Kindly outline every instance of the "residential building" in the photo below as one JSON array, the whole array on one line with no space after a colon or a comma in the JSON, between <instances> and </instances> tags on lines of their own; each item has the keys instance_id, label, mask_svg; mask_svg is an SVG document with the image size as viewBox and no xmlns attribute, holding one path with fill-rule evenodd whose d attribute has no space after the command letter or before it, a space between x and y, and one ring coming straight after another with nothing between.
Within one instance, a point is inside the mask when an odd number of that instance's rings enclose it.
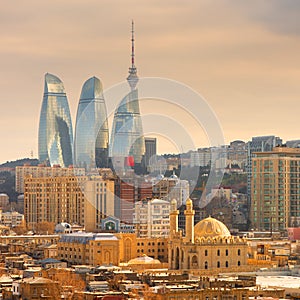
<instances>
[{"instance_id":1,"label":"residential building","mask_svg":"<svg viewBox=\"0 0 300 300\"><path fill-rule=\"evenodd\" d=\"M288 227L292 227L300 221L300 158L300 149L283 147L275 147L272 151L264 152L257 152L253 154L252 163L251 197L252 201L251 206L251 214L252 228L265 231L285 231Z\"/></svg>"},{"instance_id":2,"label":"residential building","mask_svg":"<svg viewBox=\"0 0 300 300\"><path fill-rule=\"evenodd\" d=\"M51 167L41 164L37 166L26 165L22 166L17 166L16 169L16 192L20 193L24 193L24 181L26 177L30 175L34 178L43 177L52 177L75 176L81 176L85 175L85 169L83 168L75 168L71 166L64 168L58 165L55 165Z\"/></svg>"},{"instance_id":3,"label":"residential building","mask_svg":"<svg viewBox=\"0 0 300 300\"><path fill-rule=\"evenodd\" d=\"M165 237L169 235L169 228L170 224L169 222L170 206L170 202L164 200L158 199L154 199L150 200L146 200L137 202L134 205L134 219L133 221L136 227L136 231L137 237L143 238L148 237L146 238L161 237Z\"/></svg>"},{"instance_id":4,"label":"residential building","mask_svg":"<svg viewBox=\"0 0 300 300\"><path fill-rule=\"evenodd\" d=\"M16 211L11 211L7 212L2 212L1 219L1 223L5 226L7 226L11 228L17 226L22 225L24 222L24 215Z\"/></svg>"},{"instance_id":5,"label":"residential building","mask_svg":"<svg viewBox=\"0 0 300 300\"><path fill-rule=\"evenodd\" d=\"M73 134L71 117L68 102L63 83L59 78L51 74L47 73L45 77L44 95L41 109L39 127L38 143L39 159L40 162L51 166L55 165L59 165L63 167L67 167L73 164Z\"/></svg>"},{"instance_id":6,"label":"residential building","mask_svg":"<svg viewBox=\"0 0 300 300\"><path fill-rule=\"evenodd\" d=\"M185 204L186 198L187 200L190 194L189 187L189 183L187 180L183 180L179 179L174 173L169 177L165 177L162 175L157 176L153 181L153 197L158 199L162 199L171 202L172 199L176 199L178 204L179 207L180 205Z\"/></svg>"},{"instance_id":7,"label":"residential building","mask_svg":"<svg viewBox=\"0 0 300 300\"><path fill-rule=\"evenodd\" d=\"M251 203L251 193L252 195L251 189L252 167L252 159L254 155L254 152L267 152L272 151L273 148L277 146L281 146L282 144L282 139L278 137L272 136L260 136L258 137L253 137L252 140L247 143L248 147L247 152L247 191L248 203L248 207L250 207Z\"/></svg>"},{"instance_id":8,"label":"residential building","mask_svg":"<svg viewBox=\"0 0 300 300\"><path fill-rule=\"evenodd\" d=\"M34 230L36 223L46 221L56 224L66 222L71 224L75 223L84 226L87 231L98 231L101 227L101 220L107 216L114 214L114 181L100 177L102 176L77 176L55 177L46 177L34 178L30 176L25 179L24 198L24 213L26 222L29 227Z\"/></svg>"},{"instance_id":9,"label":"residential building","mask_svg":"<svg viewBox=\"0 0 300 300\"><path fill-rule=\"evenodd\" d=\"M9 203L9 196L7 194L3 193L1 193L0 196L0 206L1 208L6 207Z\"/></svg>"}]
</instances>

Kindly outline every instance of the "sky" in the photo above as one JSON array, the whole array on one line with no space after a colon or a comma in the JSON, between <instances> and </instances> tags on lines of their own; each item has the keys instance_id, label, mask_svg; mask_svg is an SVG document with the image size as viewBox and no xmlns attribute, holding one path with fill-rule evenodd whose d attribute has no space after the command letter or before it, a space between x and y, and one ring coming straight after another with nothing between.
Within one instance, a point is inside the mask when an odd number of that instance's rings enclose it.
<instances>
[{"instance_id":1,"label":"sky","mask_svg":"<svg viewBox=\"0 0 300 300\"><path fill-rule=\"evenodd\" d=\"M1 144L0 163L26 157L38 157L38 126L44 86L44 76L46 72L54 74L63 81L69 102L72 118L74 123L81 89L84 82L93 75L100 78L105 89L125 80L130 66L130 32L131 20L135 20L136 42L136 65L140 77L156 77L172 79L185 85L202 95L214 112L221 126L226 144L237 139L247 141L253 136L266 135L275 135L287 140L300 138L299 126L300 96L300 0L258 0L246 1L224 0L175 0L153 1L77 0L68 1L54 0L16 0L1 2L0 19L0 138ZM195 147L207 146L200 129L187 126L190 136L195 137ZM170 141L162 142L159 146L159 152L171 152L175 149ZM176 120L178 116L175 109L169 108L163 112ZM202 110L196 103L195 110ZM141 111L148 111L141 104Z\"/></svg>"}]
</instances>

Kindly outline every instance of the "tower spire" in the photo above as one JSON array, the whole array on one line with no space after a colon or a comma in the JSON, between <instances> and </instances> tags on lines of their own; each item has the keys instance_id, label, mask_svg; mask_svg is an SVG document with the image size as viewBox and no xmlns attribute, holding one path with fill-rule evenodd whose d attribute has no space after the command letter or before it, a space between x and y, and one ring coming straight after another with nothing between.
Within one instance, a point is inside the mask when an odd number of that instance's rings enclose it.
<instances>
[{"instance_id":1,"label":"tower spire","mask_svg":"<svg viewBox=\"0 0 300 300\"><path fill-rule=\"evenodd\" d=\"M131 90L133 90L135 89L138 82L137 70L135 66L135 51L134 44L135 40L134 35L134 22L132 19L131 36L131 66L129 69L129 75L127 78L127 80L131 88Z\"/></svg>"}]
</instances>

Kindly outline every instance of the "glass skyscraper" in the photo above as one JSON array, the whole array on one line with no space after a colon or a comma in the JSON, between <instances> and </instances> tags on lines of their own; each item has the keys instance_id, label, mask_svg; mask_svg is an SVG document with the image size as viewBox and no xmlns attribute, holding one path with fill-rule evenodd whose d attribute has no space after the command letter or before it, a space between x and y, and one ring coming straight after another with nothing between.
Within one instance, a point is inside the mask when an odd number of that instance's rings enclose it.
<instances>
[{"instance_id":1,"label":"glass skyscraper","mask_svg":"<svg viewBox=\"0 0 300 300\"><path fill-rule=\"evenodd\" d=\"M94 76L86 81L83 85L77 112L75 133L74 146L74 157L75 165L79 167L84 167L87 169L98 167L108 167L108 143L109 137L107 115L105 101L103 95L103 90L102 85L99 79Z\"/></svg>"},{"instance_id":2,"label":"glass skyscraper","mask_svg":"<svg viewBox=\"0 0 300 300\"><path fill-rule=\"evenodd\" d=\"M136 86L138 82L137 70L134 63L134 35L133 22L132 24L132 43L131 66L129 69L129 75L127 78L131 91L123 98L115 112L114 117L111 137L110 154L114 168L119 168L134 167L137 171L141 166L143 157L145 153L145 144L139 106L138 93ZM116 164L120 163L120 165Z\"/></svg>"},{"instance_id":3,"label":"glass skyscraper","mask_svg":"<svg viewBox=\"0 0 300 300\"><path fill-rule=\"evenodd\" d=\"M56 164L62 167L67 167L73 164L73 152L72 148L73 142L73 135L71 117L68 102L62 81L57 77L48 73L45 76L44 94L40 116L38 144L39 152L39 158L40 162L45 163L52 166Z\"/></svg>"}]
</instances>

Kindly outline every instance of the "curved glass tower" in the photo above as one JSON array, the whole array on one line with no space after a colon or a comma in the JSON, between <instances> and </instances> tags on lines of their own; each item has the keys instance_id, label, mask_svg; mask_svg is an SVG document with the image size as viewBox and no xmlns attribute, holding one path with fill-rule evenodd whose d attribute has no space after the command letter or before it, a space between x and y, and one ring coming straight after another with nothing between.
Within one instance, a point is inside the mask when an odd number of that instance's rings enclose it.
<instances>
[{"instance_id":1,"label":"curved glass tower","mask_svg":"<svg viewBox=\"0 0 300 300\"><path fill-rule=\"evenodd\" d=\"M132 43L131 66L129 69L129 75L127 78L131 91L121 101L114 115L110 148L110 156L115 167L121 168L134 167L136 171L141 172L142 168L142 162L145 151L145 145L143 133L142 123L139 106L138 93L136 86L138 82L137 70L134 63L134 34L133 21L132 23ZM116 162L120 162L120 165L116 166Z\"/></svg>"},{"instance_id":2,"label":"curved glass tower","mask_svg":"<svg viewBox=\"0 0 300 300\"><path fill-rule=\"evenodd\" d=\"M47 73L45 77L44 95L41 110L39 126L39 138L38 142L39 154L39 158L40 162L45 163L52 166L56 164L60 165L62 167L67 167L73 164L73 153L72 149L73 141L73 135L71 117L68 102L62 81L57 77L51 74Z\"/></svg>"},{"instance_id":3,"label":"curved glass tower","mask_svg":"<svg viewBox=\"0 0 300 300\"><path fill-rule=\"evenodd\" d=\"M79 167L85 167L87 170L96 167L108 167L108 143L109 137L107 115L105 101L103 95L103 90L102 85L99 79L94 76L86 81L83 85L77 112L74 143L74 157L75 165Z\"/></svg>"}]
</instances>

